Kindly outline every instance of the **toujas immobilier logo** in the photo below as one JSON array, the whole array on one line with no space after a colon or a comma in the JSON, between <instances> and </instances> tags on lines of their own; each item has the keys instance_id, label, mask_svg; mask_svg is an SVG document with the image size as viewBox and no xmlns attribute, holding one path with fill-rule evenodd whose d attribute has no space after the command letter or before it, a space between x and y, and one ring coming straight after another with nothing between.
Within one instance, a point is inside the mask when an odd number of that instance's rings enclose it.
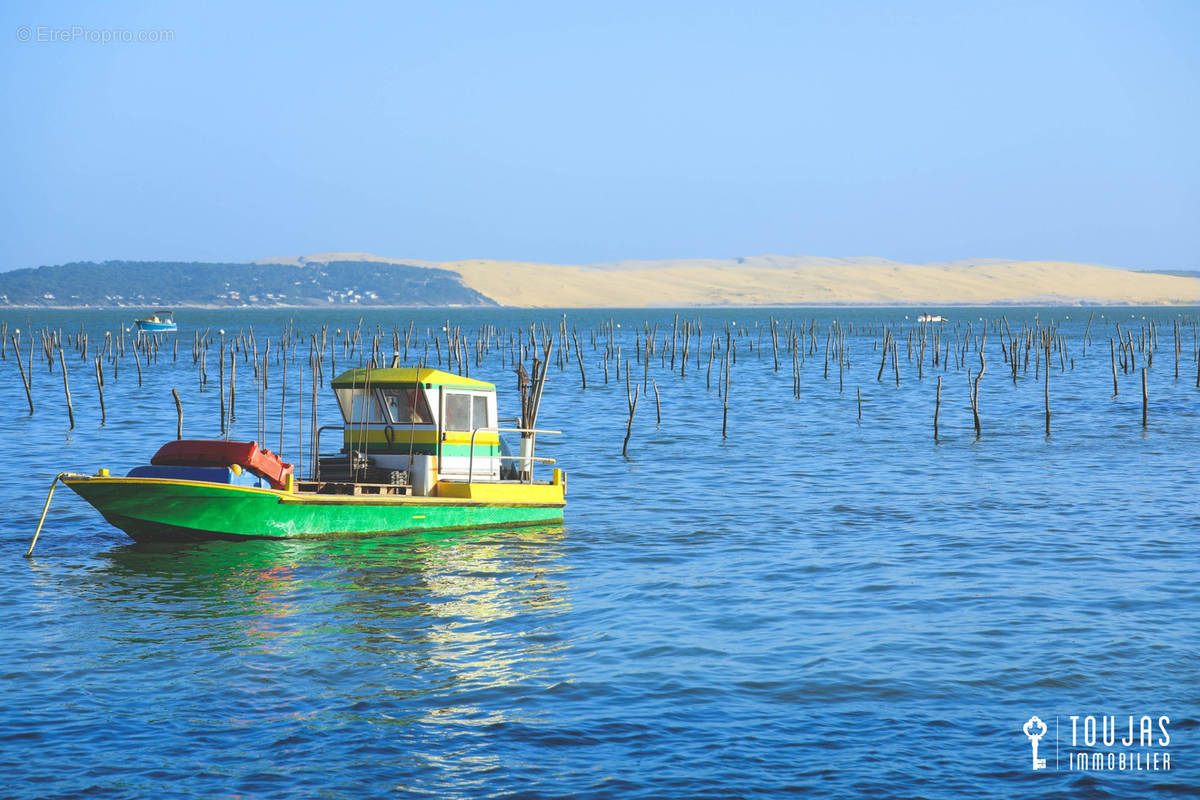
<instances>
[{"instance_id":1,"label":"toujas immobilier logo","mask_svg":"<svg viewBox=\"0 0 1200 800\"><path fill-rule=\"evenodd\" d=\"M1087 715L1073 714L1055 716L1053 737L1054 757L1053 769L1072 771L1154 771L1171 770L1169 720L1168 715ZM1035 771L1047 769L1050 740L1042 742L1049 732L1049 725L1034 714L1020 728L1030 744L1032 753L1031 769ZM1069 723L1069 745L1066 736Z\"/></svg>"}]
</instances>

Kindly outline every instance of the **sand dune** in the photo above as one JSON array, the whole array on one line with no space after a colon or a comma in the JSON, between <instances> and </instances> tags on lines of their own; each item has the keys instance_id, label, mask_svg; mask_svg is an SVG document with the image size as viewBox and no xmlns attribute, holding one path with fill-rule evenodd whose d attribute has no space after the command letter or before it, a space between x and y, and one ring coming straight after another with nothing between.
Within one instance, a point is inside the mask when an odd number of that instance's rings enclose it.
<instances>
[{"instance_id":1,"label":"sand dune","mask_svg":"<svg viewBox=\"0 0 1200 800\"><path fill-rule=\"evenodd\" d=\"M267 259L272 263L320 263L337 260L368 260L442 268L459 273L465 284L505 306L556 308L748 305L901 305L924 306L1011 304L1200 304L1200 278L1142 272L1069 262L986 259L917 265L872 258L832 258L766 255L735 259L685 259L654 261L629 261L591 265L559 265L487 260L436 262L415 259L385 258L363 253L326 253L291 259Z\"/></svg>"}]
</instances>

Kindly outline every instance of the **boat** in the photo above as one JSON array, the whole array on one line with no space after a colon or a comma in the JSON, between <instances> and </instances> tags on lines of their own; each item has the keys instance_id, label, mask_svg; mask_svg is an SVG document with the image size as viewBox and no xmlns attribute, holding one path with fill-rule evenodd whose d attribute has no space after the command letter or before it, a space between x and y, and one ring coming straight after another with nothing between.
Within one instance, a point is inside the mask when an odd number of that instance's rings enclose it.
<instances>
[{"instance_id":1,"label":"boat","mask_svg":"<svg viewBox=\"0 0 1200 800\"><path fill-rule=\"evenodd\" d=\"M331 381L343 424L318 428L312 450L319 454L308 478L299 478L293 465L257 443L220 440L178 440L166 442L149 461L117 477L104 468L91 475L64 473L56 478L97 509L108 522L137 541L189 541L213 539L263 539L382 535L418 531L562 524L567 479L561 469L554 467L549 480L534 480L535 465L554 464L554 459L535 456L536 435L561 433L534 428L540 385L532 404L522 382L522 427L501 427L494 384L430 368L361 368L348 371ZM320 456L321 435L339 429L341 450L330 456ZM520 455L508 455L501 443L501 433L520 434Z\"/></svg>"},{"instance_id":2,"label":"boat","mask_svg":"<svg viewBox=\"0 0 1200 800\"><path fill-rule=\"evenodd\" d=\"M173 332L178 330L177 325L173 317L173 312L168 310L160 310L154 312L148 316L135 320L135 325L140 332L152 333L163 332Z\"/></svg>"},{"instance_id":3,"label":"boat","mask_svg":"<svg viewBox=\"0 0 1200 800\"><path fill-rule=\"evenodd\" d=\"M949 320L945 317L940 315L935 315L927 313L922 313L917 318L917 322L922 323L945 322Z\"/></svg>"}]
</instances>

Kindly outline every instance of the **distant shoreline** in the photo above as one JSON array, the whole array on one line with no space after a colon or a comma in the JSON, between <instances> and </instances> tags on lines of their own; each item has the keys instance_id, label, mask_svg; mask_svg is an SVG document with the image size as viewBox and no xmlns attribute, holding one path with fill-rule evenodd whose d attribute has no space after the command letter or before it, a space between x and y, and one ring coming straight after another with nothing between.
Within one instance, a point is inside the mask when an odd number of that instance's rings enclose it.
<instances>
[{"instance_id":1,"label":"distant shoreline","mask_svg":"<svg viewBox=\"0 0 1200 800\"><path fill-rule=\"evenodd\" d=\"M954 309L1039 308L1103 309L1108 308L1185 308L1200 307L1200 300L1152 303L1122 302L1091 302L1081 303L1059 302L1008 301L985 303L862 303L850 302L815 304L811 303L741 304L719 304L707 305L685 304L636 306L518 306L494 305L452 306L407 306L385 305L328 306L297 305L293 306L236 306L175 304L172 310L227 311L472 311L480 310L501 311L629 311L655 310L790 309L908 309L919 311ZM0 306L0 317L7 311L90 311L123 312L142 316L150 306L111 306L35 305L21 306Z\"/></svg>"},{"instance_id":2,"label":"distant shoreline","mask_svg":"<svg viewBox=\"0 0 1200 800\"><path fill-rule=\"evenodd\" d=\"M141 311L154 308L237 309L262 308L303 310L505 308L521 309L750 308L872 308L1184 306L1200 305L1200 274L1170 274L1071 262L977 259L925 264L908 264L875 257L845 258L771 254L729 259L700 258L579 265L486 260L439 262L381 257L368 253L325 253L244 264L195 262L83 262L0 273L0 309L61 308Z\"/></svg>"}]
</instances>

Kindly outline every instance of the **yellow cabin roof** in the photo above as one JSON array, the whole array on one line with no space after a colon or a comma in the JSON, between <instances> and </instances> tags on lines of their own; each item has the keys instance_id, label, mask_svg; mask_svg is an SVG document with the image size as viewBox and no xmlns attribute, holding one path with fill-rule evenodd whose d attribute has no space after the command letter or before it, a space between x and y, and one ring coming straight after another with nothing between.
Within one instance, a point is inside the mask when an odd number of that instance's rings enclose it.
<instances>
[{"instance_id":1,"label":"yellow cabin roof","mask_svg":"<svg viewBox=\"0 0 1200 800\"><path fill-rule=\"evenodd\" d=\"M430 368L377 368L369 370L371 384L376 387L395 386L412 386L416 383L449 386L494 392L496 388L493 384ZM333 388L360 387L365 384L368 374L368 368L356 368L343 373L330 381Z\"/></svg>"}]
</instances>

